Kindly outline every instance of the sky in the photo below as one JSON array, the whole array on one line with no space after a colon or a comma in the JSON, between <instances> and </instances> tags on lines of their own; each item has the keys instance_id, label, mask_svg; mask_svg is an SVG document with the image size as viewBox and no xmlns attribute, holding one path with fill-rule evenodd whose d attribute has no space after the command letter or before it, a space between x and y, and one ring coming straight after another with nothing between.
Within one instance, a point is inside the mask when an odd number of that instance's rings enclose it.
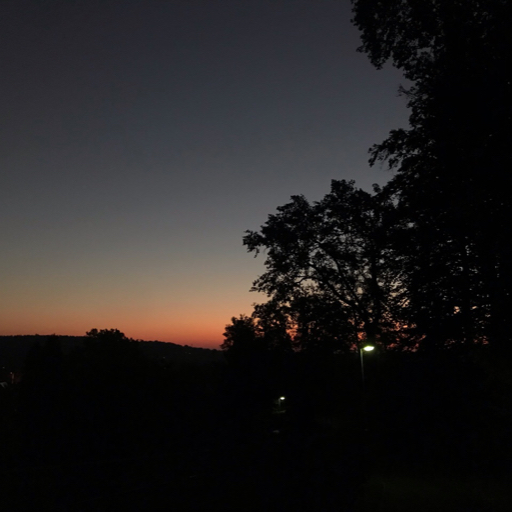
<instances>
[{"instance_id":1,"label":"sky","mask_svg":"<svg viewBox=\"0 0 512 512\"><path fill-rule=\"evenodd\" d=\"M265 295L249 292L252 282L264 271L263 258L249 254L241 241L245 230L257 230L290 196L300 194L317 201L329 192L331 179L354 179L359 187L369 191L373 183L383 184L391 177L385 169L368 166L368 147L385 139L391 129L407 126L408 113L397 86L406 83L400 72L390 66L378 72L363 53L358 53L359 33L351 24L350 0L2 0L0 8L0 335L53 333L79 336L92 328L117 328L132 338L218 348L225 327L233 316L252 313L252 303L265 301Z\"/></svg>"}]
</instances>

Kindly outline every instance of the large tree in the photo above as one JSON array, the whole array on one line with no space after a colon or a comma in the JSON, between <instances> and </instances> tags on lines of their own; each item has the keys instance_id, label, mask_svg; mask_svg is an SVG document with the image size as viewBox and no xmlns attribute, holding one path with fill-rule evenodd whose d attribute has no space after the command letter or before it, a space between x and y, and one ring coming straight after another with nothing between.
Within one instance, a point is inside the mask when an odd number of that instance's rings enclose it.
<instances>
[{"instance_id":1,"label":"large tree","mask_svg":"<svg viewBox=\"0 0 512 512\"><path fill-rule=\"evenodd\" d=\"M270 216L259 232L247 231L244 242L250 252L257 254L264 249L266 253L266 271L253 284L253 290L266 293L274 304L280 304L294 324L296 340L303 346L325 342L339 348L352 346L364 338L391 344L397 341L397 331L402 322L401 313L405 311L400 278L400 265L394 255L393 234L398 228L394 204L377 186L372 194L355 187L354 182L332 181L331 192L318 202L310 203L302 196L293 196L291 202L278 208L278 213Z\"/></svg>"},{"instance_id":2,"label":"large tree","mask_svg":"<svg viewBox=\"0 0 512 512\"><path fill-rule=\"evenodd\" d=\"M511 339L508 317L512 304L512 246L510 237L505 235L512 215L512 205L508 196L512 186L511 164L512 122L512 1L503 0L353 0L354 22L361 31L362 47L374 65L380 67L390 61L413 83L408 90L402 89L411 111L409 129L392 130L388 139L372 148L372 163L378 160L386 161L396 172L388 187L397 200L400 211L409 228L410 249L402 254L408 270L406 279L410 304L417 321L435 338L441 341L486 339L498 344Z\"/></svg>"}]
</instances>

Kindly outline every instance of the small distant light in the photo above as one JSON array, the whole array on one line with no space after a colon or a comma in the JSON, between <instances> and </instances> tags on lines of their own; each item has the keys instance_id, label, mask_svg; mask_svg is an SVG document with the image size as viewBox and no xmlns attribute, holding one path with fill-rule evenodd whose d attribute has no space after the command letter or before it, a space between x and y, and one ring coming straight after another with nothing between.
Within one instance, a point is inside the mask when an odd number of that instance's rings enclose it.
<instances>
[{"instance_id":1,"label":"small distant light","mask_svg":"<svg viewBox=\"0 0 512 512\"><path fill-rule=\"evenodd\" d=\"M285 398L286 397L282 396L278 399L283 400L285 400Z\"/></svg>"},{"instance_id":2,"label":"small distant light","mask_svg":"<svg viewBox=\"0 0 512 512\"><path fill-rule=\"evenodd\" d=\"M369 352L374 350L375 348L374 346L368 345L363 347L363 350Z\"/></svg>"}]
</instances>

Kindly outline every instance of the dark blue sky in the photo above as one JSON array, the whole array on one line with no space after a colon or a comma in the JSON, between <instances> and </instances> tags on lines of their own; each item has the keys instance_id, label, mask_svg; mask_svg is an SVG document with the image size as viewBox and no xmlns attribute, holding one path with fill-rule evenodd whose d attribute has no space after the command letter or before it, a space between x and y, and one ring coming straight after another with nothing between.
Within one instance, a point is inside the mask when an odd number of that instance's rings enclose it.
<instances>
[{"instance_id":1,"label":"dark blue sky","mask_svg":"<svg viewBox=\"0 0 512 512\"><path fill-rule=\"evenodd\" d=\"M184 1L76 0L45 1L5 0L0 3L1 108L0 113L0 281L0 334L81 334L91 328L118 328L131 337L204 345L221 343L223 327L233 315L252 312L251 303L265 299L247 291L263 265L243 250L242 237L245 229L257 229L274 210L296 193L316 201L329 191L330 179L354 179L363 189L389 178L385 170L368 168L368 147L383 140L391 129L408 125L404 100L396 95L402 76L393 68L375 71L364 54L357 53L358 33L350 23L349 0L237 0Z\"/></svg>"}]
</instances>

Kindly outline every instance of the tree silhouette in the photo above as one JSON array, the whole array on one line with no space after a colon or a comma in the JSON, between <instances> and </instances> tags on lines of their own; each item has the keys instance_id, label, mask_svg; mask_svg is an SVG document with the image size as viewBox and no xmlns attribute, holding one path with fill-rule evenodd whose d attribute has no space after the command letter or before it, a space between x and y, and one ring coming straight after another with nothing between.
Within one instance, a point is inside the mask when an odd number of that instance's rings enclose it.
<instances>
[{"instance_id":1,"label":"tree silhouette","mask_svg":"<svg viewBox=\"0 0 512 512\"><path fill-rule=\"evenodd\" d=\"M227 352L230 359L237 359L255 354L262 351L263 345L260 337L257 332L256 326L253 318L242 314L238 318L234 317L231 320L231 324L226 325L223 335L225 339L220 348Z\"/></svg>"},{"instance_id":2,"label":"tree silhouette","mask_svg":"<svg viewBox=\"0 0 512 512\"><path fill-rule=\"evenodd\" d=\"M86 335L91 339L95 340L104 344L117 345L124 344L129 341L125 334L117 329L103 329L99 330L94 328L86 332Z\"/></svg>"},{"instance_id":3,"label":"tree silhouette","mask_svg":"<svg viewBox=\"0 0 512 512\"><path fill-rule=\"evenodd\" d=\"M256 331L261 338L264 346L267 351L283 354L291 352L293 343L291 332L293 325L290 318L288 309L273 301L269 301L265 303L255 305L252 316L255 321Z\"/></svg>"},{"instance_id":4,"label":"tree silhouette","mask_svg":"<svg viewBox=\"0 0 512 512\"><path fill-rule=\"evenodd\" d=\"M512 185L512 175L506 170L512 162L509 148L512 141L512 34L510 27L512 4L505 0L428 0L421 2L410 0L388 0L380 2L369 0L354 0L354 22L361 31L362 51L366 52L374 65L380 67L390 60L413 83L409 89L400 88L411 110L409 129L393 130L385 141L371 149L371 162L384 161L397 172L388 186L409 229L410 245L401 245L407 269L407 284L411 309L417 322L434 338L441 342L487 340L504 345L511 337L507 319L512 299L512 246L510 237L503 236L512 214L508 193Z\"/></svg>"},{"instance_id":5,"label":"tree silhouette","mask_svg":"<svg viewBox=\"0 0 512 512\"><path fill-rule=\"evenodd\" d=\"M278 213L271 216L259 232L247 231L244 242L249 251L257 254L265 248L267 256L265 263L267 271L254 282L252 290L266 293L274 303L287 310L295 324L301 343L320 339L328 332L334 344L354 345L362 337L388 344L396 341L396 332L403 306L399 262L395 256L392 242L398 221L392 201L377 186L372 194L356 188L354 182L332 181L331 192L320 201L311 204L302 196L293 196L291 202L278 208Z\"/></svg>"}]
</instances>

